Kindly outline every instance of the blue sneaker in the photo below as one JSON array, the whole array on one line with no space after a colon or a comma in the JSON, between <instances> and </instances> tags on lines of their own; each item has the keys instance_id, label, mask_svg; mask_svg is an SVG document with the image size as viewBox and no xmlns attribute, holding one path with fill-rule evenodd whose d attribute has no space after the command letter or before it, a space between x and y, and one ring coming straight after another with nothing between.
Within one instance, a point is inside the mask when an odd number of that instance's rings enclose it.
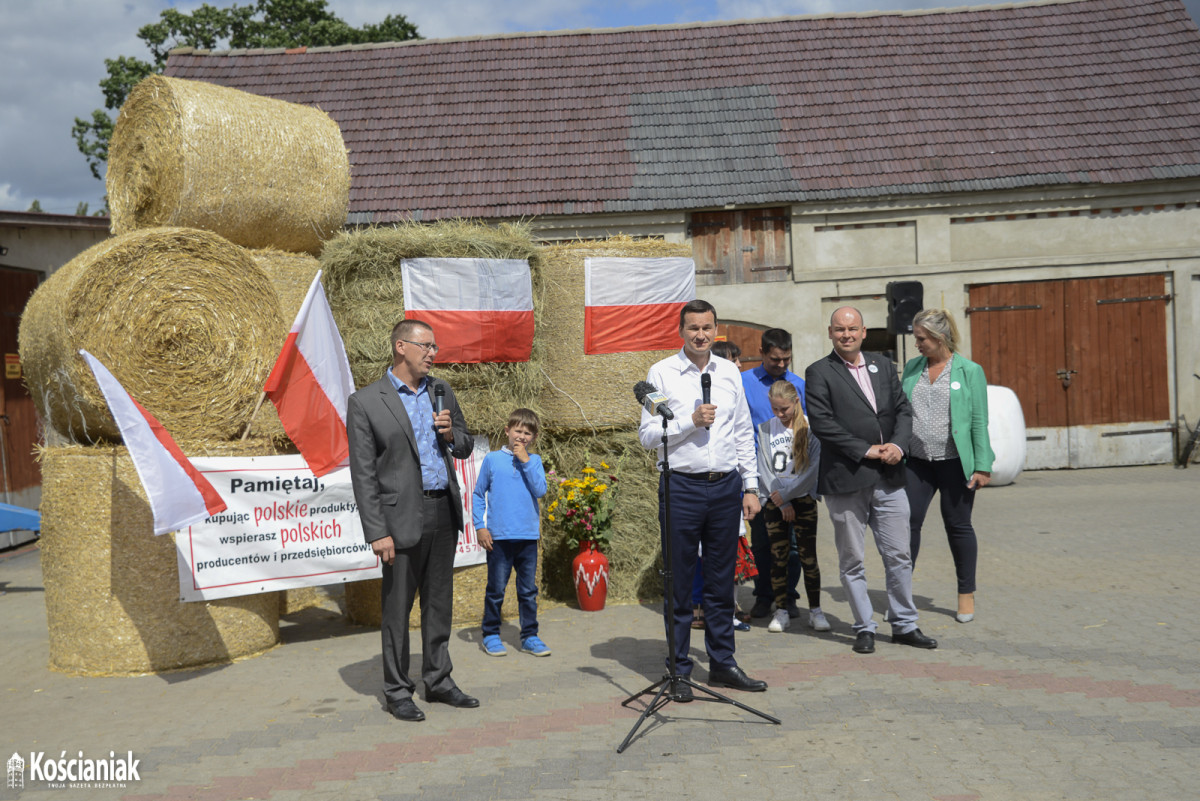
<instances>
[{"instance_id":1,"label":"blue sneaker","mask_svg":"<svg viewBox=\"0 0 1200 801\"><path fill-rule=\"evenodd\" d=\"M550 656L552 652L537 636L531 636L522 641L521 652L532 654L533 656L542 657Z\"/></svg>"},{"instance_id":2,"label":"blue sneaker","mask_svg":"<svg viewBox=\"0 0 1200 801\"><path fill-rule=\"evenodd\" d=\"M482 646L485 652L490 656L501 657L507 655L507 651L498 635L485 635L482 641Z\"/></svg>"}]
</instances>

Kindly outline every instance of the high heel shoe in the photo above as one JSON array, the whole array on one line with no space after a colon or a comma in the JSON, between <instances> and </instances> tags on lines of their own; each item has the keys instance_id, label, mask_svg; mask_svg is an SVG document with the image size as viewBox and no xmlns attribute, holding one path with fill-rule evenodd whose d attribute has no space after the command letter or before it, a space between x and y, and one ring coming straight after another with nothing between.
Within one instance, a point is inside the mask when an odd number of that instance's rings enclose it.
<instances>
[{"instance_id":1,"label":"high heel shoe","mask_svg":"<svg viewBox=\"0 0 1200 801\"><path fill-rule=\"evenodd\" d=\"M974 600L973 593L958 594L958 611L956 615L957 622L962 623L970 623L974 618Z\"/></svg>"}]
</instances>

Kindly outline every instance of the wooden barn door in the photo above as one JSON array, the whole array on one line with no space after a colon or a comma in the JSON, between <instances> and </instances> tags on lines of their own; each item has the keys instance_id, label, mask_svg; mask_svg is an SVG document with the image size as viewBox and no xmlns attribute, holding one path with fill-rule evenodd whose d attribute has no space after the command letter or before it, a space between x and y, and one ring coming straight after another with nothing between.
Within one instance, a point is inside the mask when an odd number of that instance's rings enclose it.
<instances>
[{"instance_id":1,"label":"wooden barn door","mask_svg":"<svg viewBox=\"0 0 1200 801\"><path fill-rule=\"evenodd\" d=\"M34 404L25 386L17 346L20 317L29 298L39 284L39 273L0 267L0 348L4 361L4 373L0 380L0 488L0 501L29 506L36 506L37 498L28 491L41 485L40 471L33 454L38 428Z\"/></svg>"},{"instance_id":2,"label":"wooden barn door","mask_svg":"<svg viewBox=\"0 0 1200 801\"><path fill-rule=\"evenodd\" d=\"M756 326L733 323L719 323L717 329L717 336L718 340L724 339L735 344L741 349L740 360L743 371L756 367L762 362L760 351L762 332L766 330L765 326Z\"/></svg>"},{"instance_id":3,"label":"wooden barn door","mask_svg":"<svg viewBox=\"0 0 1200 801\"><path fill-rule=\"evenodd\" d=\"M984 367L989 383L1010 387L1020 398L1028 432L1028 468L1105 466L1170 462L1172 451L1170 416L1166 303L1169 299L1163 274L974 286L970 290L971 357Z\"/></svg>"},{"instance_id":4,"label":"wooden barn door","mask_svg":"<svg viewBox=\"0 0 1200 801\"><path fill-rule=\"evenodd\" d=\"M787 279L791 263L789 243L790 220L788 207L736 211L700 212L692 213L689 229L696 266L696 282L698 286L767 282Z\"/></svg>"}]
</instances>

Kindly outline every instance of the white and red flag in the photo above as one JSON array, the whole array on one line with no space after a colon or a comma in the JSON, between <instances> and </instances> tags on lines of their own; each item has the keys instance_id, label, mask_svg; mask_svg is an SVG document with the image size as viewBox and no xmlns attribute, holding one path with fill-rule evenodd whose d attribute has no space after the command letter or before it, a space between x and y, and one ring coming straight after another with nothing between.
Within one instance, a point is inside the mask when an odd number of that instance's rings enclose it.
<instances>
[{"instance_id":1,"label":"white and red flag","mask_svg":"<svg viewBox=\"0 0 1200 801\"><path fill-rule=\"evenodd\" d=\"M585 258L585 327L584 352L589 355L611 353L673 349L679 347L679 316L682 306L695 298L695 267L692 258L597 258Z\"/></svg>"},{"instance_id":2,"label":"white and red flag","mask_svg":"<svg viewBox=\"0 0 1200 801\"><path fill-rule=\"evenodd\" d=\"M195 469L170 435L154 416L133 399L114 376L93 356L85 350L79 350L81 355L89 365L106 400L144 488L151 507L156 536L178 530L199 522L226 509L226 503L207 479Z\"/></svg>"},{"instance_id":3,"label":"white and red flag","mask_svg":"<svg viewBox=\"0 0 1200 801\"><path fill-rule=\"evenodd\" d=\"M315 476L323 476L348 462L348 442L346 428L346 403L355 388L345 349L320 281L320 270L314 278L273 369L263 389L276 408L281 422L288 436L297 447Z\"/></svg>"},{"instance_id":4,"label":"white and red flag","mask_svg":"<svg viewBox=\"0 0 1200 801\"><path fill-rule=\"evenodd\" d=\"M424 321L434 329L439 346L437 362L448 363L519 362L530 361L534 332L534 315L530 267L527 260L423 258L402 260L405 319Z\"/></svg>"}]
</instances>

